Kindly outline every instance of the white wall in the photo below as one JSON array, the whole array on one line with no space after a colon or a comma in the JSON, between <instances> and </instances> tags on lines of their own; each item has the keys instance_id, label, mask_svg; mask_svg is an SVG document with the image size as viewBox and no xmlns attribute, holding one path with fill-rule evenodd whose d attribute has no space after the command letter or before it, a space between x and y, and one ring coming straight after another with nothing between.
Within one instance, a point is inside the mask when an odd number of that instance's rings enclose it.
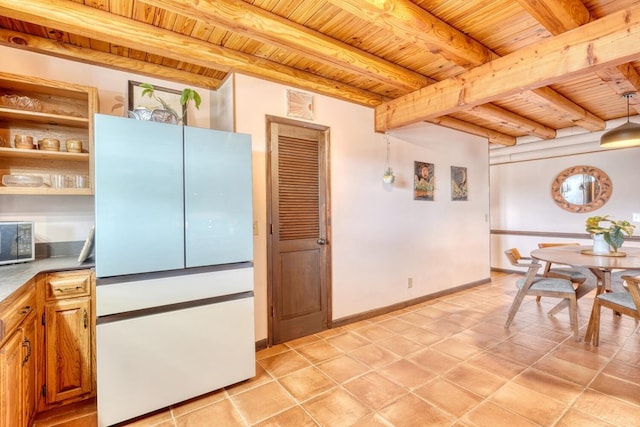
<instances>
[{"instance_id":1,"label":"white wall","mask_svg":"<svg viewBox=\"0 0 640 427\"><path fill-rule=\"evenodd\" d=\"M381 183L387 150L384 135L373 133L373 109L315 94L316 123L330 127L332 218L333 318L337 319L489 278L489 203L488 152L486 140L435 126L423 125L392 133L392 165L397 176L396 183L391 189ZM253 148L254 217L259 226L255 241L256 340L267 338L267 309L265 145L266 115L286 116L286 87L239 74L234 79L227 80L218 94L199 89L203 102L199 111L189 110L189 125L208 127L212 124L228 127L235 121L235 131L252 134ZM0 46L3 71L95 86L99 91L101 113L125 116L127 100L127 80L136 80L176 89L184 87L173 83ZM36 235L39 242L83 240L93 220L93 196L60 197L0 195L0 219L31 219L36 221ZM435 201L414 201L412 189L414 160L435 163L436 187ZM469 201L452 202L450 195L450 166L468 167ZM414 281L410 290L406 282L410 276ZM211 105L222 110L210 113ZM235 119L229 113L230 108L235 110Z\"/></svg>"},{"instance_id":2,"label":"white wall","mask_svg":"<svg viewBox=\"0 0 640 427\"><path fill-rule=\"evenodd\" d=\"M540 151L534 152L523 143L519 151L513 148L496 150L491 157L503 161L498 153L511 152L511 157L525 160L508 163L491 164L490 169L491 191L491 230L525 231L586 234L585 222L588 217L595 215L610 215L617 219L632 220L632 213L640 213L640 191L637 186L640 181L640 149L636 148L613 150L600 150L598 146L599 134L584 134L582 143L573 146L570 152L564 152L558 157L547 157L552 150L545 150L544 145L558 151L563 139L548 141L536 144ZM566 168L580 165L594 166L604 171L611 179L613 186L611 198L603 207L588 213L574 213L566 211L557 206L551 197L551 185L556 176ZM502 252L511 247L517 247L523 255L536 248L540 241L577 241L583 244L591 244L590 239L552 238L528 236L491 235L491 267L513 269ZM627 242L623 245L640 246L640 242ZM640 234L640 223L634 223L638 229L635 235Z\"/></svg>"},{"instance_id":3,"label":"white wall","mask_svg":"<svg viewBox=\"0 0 640 427\"><path fill-rule=\"evenodd\" d=\"M373 133L373 109L314 94L315 116L313 122L330 127L331 200L332 232L332 268L333 318L338 319L457 286L489 278L488 229L488 150L486 140L435 126L422 125L391 133L391 155L397 183L390 189L382 183L386 152L385 135ZM259 233L255 240L256 281L255 285L257 318L264 320L256 328L257 340L267 336L266 255L267 242L265 169L266 115L286 116L286 87L239 74L236 78L236 131L252 134L254 163L254 216L258 222ZM413 161L435 163L436 187L435 201L413 201ZM469 202L452 202L450 195L450 166L468 167L469 181ZM413 288L408 288L408 277L413 278Z\"/></svg>"}]
</instances>

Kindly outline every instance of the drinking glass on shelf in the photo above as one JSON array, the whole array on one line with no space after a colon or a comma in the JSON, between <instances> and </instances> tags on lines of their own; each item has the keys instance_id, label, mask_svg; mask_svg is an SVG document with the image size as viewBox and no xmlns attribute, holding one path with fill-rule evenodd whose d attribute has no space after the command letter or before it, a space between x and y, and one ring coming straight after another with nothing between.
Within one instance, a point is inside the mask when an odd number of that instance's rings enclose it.
<instances>
[{"instance_id":1,"label":"drinking glass on shelf","mask_svg":"<svg viewBox=\"0 0 640 427\"><path fill-rule=\"evenodd\" d=\"M59 174L51 174L50 177L50 184L52 188L65 188L65 175Z\"/></svg>"},{"instance_id":2,"label":"drinking glass on shelf","mask_svg":"<svg viewBox=\"0 0 640 427\"><path fill-rule=\"evenodd\" d=\"M88 186L88 176L82 175L72 175L70 178L70 187L75 188L87 188Z\"/></svg>"}]
</instances>

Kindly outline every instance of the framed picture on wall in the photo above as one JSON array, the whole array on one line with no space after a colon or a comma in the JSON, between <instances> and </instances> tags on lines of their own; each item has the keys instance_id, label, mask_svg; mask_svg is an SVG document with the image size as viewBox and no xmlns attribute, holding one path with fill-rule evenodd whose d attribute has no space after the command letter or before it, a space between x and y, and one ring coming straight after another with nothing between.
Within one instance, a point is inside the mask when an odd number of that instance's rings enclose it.
<instances>
[{"instance_id":1,"label":"framed picture on wall","mask_svg":"<svg viewBox=\"0 0 640 427\"><path fill-rule=\"evenodd\" d=\"M163 103L158 100L159 98L165 103L176 113L182 115L183 119L182 123L187 126L187 120L186 105L181 105L180 100L182 95L182 91L157 86L153 84L154 92L154 97L149 97L148 95L142 96L143 88L140 82L132 81L128 81L128 110L131 111L137 108L146 108L150 110L159 109L164 109ZM181 118L177 117L178 121Z\"/></svg>"},{"instance_id":2,"label":"framed picture on wall","mask_svg":"<svg viewBox=\"0 0 640 427\"><path fill-rule=\"evenodd\" d=\"M434 171L435 165L427 162L414 161L414 200L421 200L434 201L434 196L435 184Z\"/></svg>"},{"instance_id":3,"label":"framed picture on wall","mask_svg":"<svg viewBox=\"0 0 640 427\"><path fill-rule=\"evenodd\" d=\"M451 166L451 201L467 201L468 194L467 171L466 167Z\"/></svg>"}]
</instances>

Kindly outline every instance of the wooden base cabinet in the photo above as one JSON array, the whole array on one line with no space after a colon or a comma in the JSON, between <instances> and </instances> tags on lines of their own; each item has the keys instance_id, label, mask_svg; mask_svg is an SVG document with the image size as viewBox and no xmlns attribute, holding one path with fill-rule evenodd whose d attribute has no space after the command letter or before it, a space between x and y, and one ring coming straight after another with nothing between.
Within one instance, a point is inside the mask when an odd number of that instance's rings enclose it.
<instances>
[{"instance_id":1,"label":"wooden base cabinet","mask_svg":"<svg viewBox=\"0 0 640 427\"><path fill-rule=\"evenodd\" d=\"M7 307L0 307L0 319L4 325L8 326L0 340L0 427L18 427L29 426L35 414L36 406L36 363L37 347L36 334L37 320L35 308L35 301L34 288L32 284L27 287L27 292L14 302L10 302Z\"/></svg>"},{"instance_id":2,"label":"wooden base cabinet","mask_svg":"<svg viewBox=\"0 0 640 427\"><path fill-rule=\"evenodd\" d=\"M42 329L44 347L40 378L41 384L40 411L95 396L95 374L94 370L95 346L94 330L95 332L94 298L92 298L95 281L93 271L83 270L43 274L39 281L39 297L43 300Z\"/></svg>"}]
</instances>

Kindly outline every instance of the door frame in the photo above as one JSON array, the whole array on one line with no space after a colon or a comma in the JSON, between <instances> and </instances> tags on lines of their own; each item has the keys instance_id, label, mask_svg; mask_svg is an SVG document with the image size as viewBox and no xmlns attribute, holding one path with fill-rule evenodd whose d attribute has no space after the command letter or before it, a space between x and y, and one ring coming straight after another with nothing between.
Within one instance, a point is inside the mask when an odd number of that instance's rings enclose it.
<instances>
[{"instance_id":1,"label":"door frame","mask_svg":"<svg viewBox=\"0 0 640 427\"><path fill-rule=\"evenodd\" d=\"M272 152L271 128L272 124L282 124L315 130L324 134L325 142L325 149L319 166L326 171L324 191L324 208L320 213L320 219L324 224L328 243L325 247L326 254L323 274L326 282L326 317L325 322L328 330L332 327L332 283L331 278L332 264L331 202L330 167L330 128L327 126L270 115L266 115L266 154L265 158L266 166L266 202L267 224L267 316L268 320L267 341L267 346L273 346L273 314L273 297L274 289L273 285L272 222L273 217L272 194L273 187L272 182L271 158Z\"/></svg>"}]
</instances>

